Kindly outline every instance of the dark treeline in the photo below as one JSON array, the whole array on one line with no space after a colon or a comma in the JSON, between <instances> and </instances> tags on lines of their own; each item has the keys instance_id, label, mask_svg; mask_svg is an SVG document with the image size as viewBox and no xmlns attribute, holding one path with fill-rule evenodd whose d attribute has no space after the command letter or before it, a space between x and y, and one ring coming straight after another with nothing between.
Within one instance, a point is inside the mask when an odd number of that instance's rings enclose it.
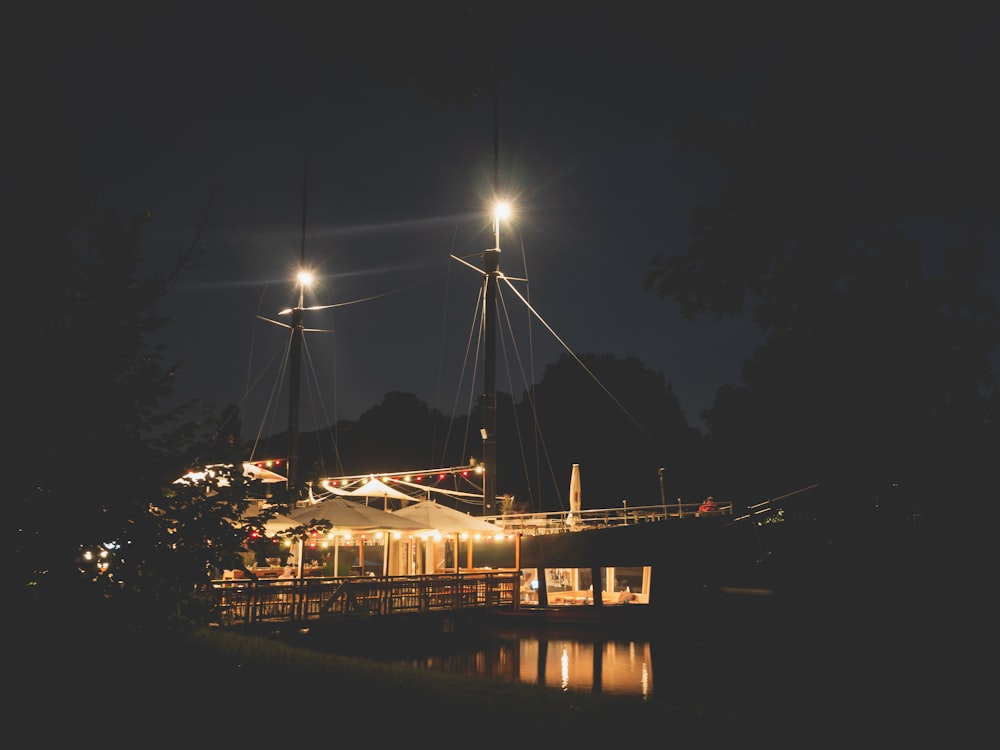
<instances>
[{"instance_id":1,"label":"dark treeline","mask_svg":"<svg viewBox=\"0 0 1000 750\"><path fill-rule=\"evenodd\" d=\"M655 259L646 286L679 305L688 316L752 313L767 339L743 369L742 382L721 389L705 417L711 436L713 473L734 489L780 476L796 482L817 481L835 490L835 500L848 510L851 500L898 486L925 518L941 523L960 517L965 503L995 494L991 465L1000 448L997 358L1000 342L997 167L1000 163L1000 112L986 95L999 62L984 30L997 22L995 10L985 3L957 3L944 13L930 7L899 13L888 4L867 8L862 17L833 4L779 4L780 14L747 9L714 22L712 54L720 68L746 70L755 84L739 110L693 117L674 134L689 148L714 157L728 175L719 194L696 210L694 242L683 252ZM977 502L974 513L996 515L990 503Z\"/></svg>"},{"instance_id":2,"label":"dark treeline","mask_svg":"<svg viewBox=\"0 0 1000 750\"><path fill-rule=\"evenodd\" d=\"M700 432L689 425L677 398L663 376L648 369L635 358L619 359L610 355L580 355L579 362L567 354L545 369L539 384L516 400L508 393L498 394L498 493L512 495L517 506L525 510L567 510L571 465L578 462L584 477L584 507L658 504L662 500L658 469L664 467L663 493L673 501L681 495L690 501L712 491L712 479L705 475L701 450L704 442ZM300 436L300 459L308 479L341 474L352 475L466 465L483 457L479 434L482 418L478 408L468 415L446 416L409 393L390 393L356 420L343 420L331 429ZM285 456L287 449L287 432L264 441L266 455Z\"/></svg>"}]
</instances>

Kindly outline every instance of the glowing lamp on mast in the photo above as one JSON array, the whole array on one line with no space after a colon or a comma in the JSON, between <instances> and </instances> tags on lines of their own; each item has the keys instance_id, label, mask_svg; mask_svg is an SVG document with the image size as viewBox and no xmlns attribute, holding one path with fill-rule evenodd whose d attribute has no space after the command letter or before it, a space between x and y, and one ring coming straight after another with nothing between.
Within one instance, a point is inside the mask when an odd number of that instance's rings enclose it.
<instances>
[{"instance_id":1,"label":"glowing lamp on mast","mask_svg":"<svg viewBox=\"0 0 1000 750\"><path fill-rule=\"evenodd\" d=\"M500 248L500 223L509 219L512 212L511 205L505 201L500 201L494 205L494 224L495 246L498 251Z\"/></svg>"},{"instance_id":2,"label":"glowing lamp on mast","mask_svg":"<svg viewBox=\"0 0 1000 750\"><path fill-rule=\"evenodd\" d=\"M304 292L306 288L311 286L314 278L312 272L305 270L300 270L297 274L297 279L300 291L299 300L299 308L302 308L304 300Z\"/></svg>"}]
</instances>

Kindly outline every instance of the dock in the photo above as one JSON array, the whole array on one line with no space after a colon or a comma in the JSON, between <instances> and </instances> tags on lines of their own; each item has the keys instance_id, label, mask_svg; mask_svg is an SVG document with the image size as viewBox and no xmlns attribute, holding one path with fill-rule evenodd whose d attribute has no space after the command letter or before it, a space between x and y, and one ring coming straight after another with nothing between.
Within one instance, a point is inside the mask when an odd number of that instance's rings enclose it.
<instances>
[{"instance_id":1,"label":"dock","mask_svg":"<svg viewBox=\"0 0 1000 750\"><path fill-rule=\"evenodd\" d=\"M214 580L205 587L205 594L214 600L212 624L219 626L253 625L267 623L314 623L327 621L400 615L514 608L519 605L520 570L490 570L410 576L369 576L331 577L313 576L291 579L258 578Z\"/></svg>"}]
</instances>

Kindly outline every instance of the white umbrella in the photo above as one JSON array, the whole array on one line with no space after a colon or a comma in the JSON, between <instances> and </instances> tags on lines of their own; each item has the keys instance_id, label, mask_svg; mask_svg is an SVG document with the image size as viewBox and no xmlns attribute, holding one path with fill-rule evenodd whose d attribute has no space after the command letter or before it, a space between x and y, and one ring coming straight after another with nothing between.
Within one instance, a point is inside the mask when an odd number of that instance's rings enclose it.
<instances>
[{"instance_id":1,"label":"white umbrella","mask_svg":"<svg viewBox=\"0 0 1000 750\"><path fill-rule=\"evenodd\" d=\"M581 495L581 481L579 464L573 463L572 468L569 495L569 513L567 517L567 523L574 526L579 520L582 506Z\"/></svg>"}]
</instances>

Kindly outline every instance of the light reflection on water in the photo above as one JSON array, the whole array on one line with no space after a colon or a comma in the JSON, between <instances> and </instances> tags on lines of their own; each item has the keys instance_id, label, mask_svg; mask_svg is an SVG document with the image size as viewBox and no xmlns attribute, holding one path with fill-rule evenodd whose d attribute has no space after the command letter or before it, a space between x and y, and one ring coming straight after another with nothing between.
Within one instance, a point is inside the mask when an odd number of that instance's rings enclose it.
<instances>
[{"instance_id":1,"label":"light reflection on water","mask_svg":"<svg viewBox=\"0 0 1000 750\"><path fill-rule=\"evenodd\" d=\"M547 636L543 634L526 634L484 640L469 648L451 653L421 656L396 662L424 669L557 687L564 691L578 691L651 697L654 688L653 651L650 641L639 640L592 640Z\"/></svg>"}]
</instances>

